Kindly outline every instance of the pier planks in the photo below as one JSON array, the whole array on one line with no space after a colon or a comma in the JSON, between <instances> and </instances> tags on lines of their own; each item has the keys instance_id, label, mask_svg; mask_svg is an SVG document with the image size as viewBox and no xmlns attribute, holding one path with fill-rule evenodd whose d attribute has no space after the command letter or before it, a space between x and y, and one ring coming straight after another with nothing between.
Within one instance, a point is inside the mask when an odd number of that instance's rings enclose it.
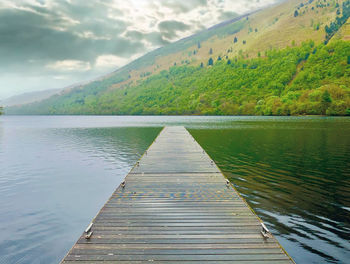
<instances>
[{"instance_id":1,"label":"pier planks","mask_svg":"<svg viewBox=\"0 0 350 264\"><path fill-rule=\"evenodd\" d=\"M226 185L226 180L216 165L184 127L165 127L151 146L127 176L125 189L119 186L105 205L94 219L92 229L93 233L90 239L85 239L84 234L79 238L77 242L61 262L65 264L120 263L238 263L270 263L279 264L294 263L285 253L275 238L263 238L260 232L260 221L231 185Z\"/></svg>"}]
</instances>

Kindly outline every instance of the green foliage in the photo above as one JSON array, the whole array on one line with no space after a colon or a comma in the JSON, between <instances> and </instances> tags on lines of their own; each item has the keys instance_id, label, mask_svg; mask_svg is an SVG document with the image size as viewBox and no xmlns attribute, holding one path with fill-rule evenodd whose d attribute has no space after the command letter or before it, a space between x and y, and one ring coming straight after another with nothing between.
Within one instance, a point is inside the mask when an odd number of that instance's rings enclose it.
<instances>
[{"instance_id":1,"label":"green foliage","mask_svg":"<svg viewBox=\"0 0 350 264\"><path fill-rule=\"evenodd\" d=\"M325 42L326 44L339 29L348 19L350 16L350 0L346 0L348 1L344 1L342 5L342 16L339 16L338 15L340 15L340 11L338 8L337 12L337 16L336 18L334 22L333 20L328 27L328 25L325 26L326 36Z\"/></svg>"},{"instance_id":2,"label":"green foliage","mask_svg":"<svg viewBox=\"0 0 350 264\"><path fill-rule=\"evenodd\" d=\"M0 106L0 115L4 114L3 113L3 107Z\"/></svg>"},{"instance_id":3,"label":"green foliage","mask_svg":"<svg viewBox=\"0 0 350 264\"><path fill-rule=\"evenodd\" d=\"M294 15L294 17L297 17L299 14L297 10L295 10Z\"/></svg>"},{"instance_id":4,"label":"green foliage","mask_svg":"<svg viewBox=\"0 0 350 264\"><path fill-rule=\"evenodd\" d=\"M327 104L331 103L332 101L330 93L329 94L328 90L325 90L322 95L322 103Z\"/></svg>"},{"instance_id":5,"label":"green foliage","mask_svg":"<svg viewBox=\"0 0 350 264\"><path fill-rule=\"evenodd\" d=\"M242 19L242 16L240 16L227 23L220 24L209 29L198 33L194 35L180 40L173 43L170 43L161 48L159 48L137 59L114 72L107 77L113 84L120 82L126 79L125 77L129 75L130 71L143 69L148 67L154 65L156 58L161 56L165 56L186 50L196 45L201 45L200 43L206 41L214 36L223 37L234 34L240 31L245 25L246 21Z\"/></svg>"},{"instance_id":6,"label":"green foliage","mask_svg":"<svg viewBox=\"0 0 350 264\"><path fill-rule=\"evenodd\" d=\"M322 45L313 50L303 68L293 81L293 82L288 89L292 90L315 89L324 85L336 82L337 83L342 83L346 84L349 77L349 64L347 64L347 57L350 52L350 43L343 41L336 41L326 45Z\"/></svg>"},{"instance_id":7,"label":"green foliage","mask_svg":"<svg viewBox=\"0 0 350 264\"><path fill-rule=\"evenodd\" d=\"M94 87L91 87L91 93L78 89L61 96L55 96L43 102L11 109L12 113L57 114L165 114L169 115L180 114L225 115L298 115L307 114L350 115L350 66L347 61L350 53L350 43L343 41L335 41L326 45L315 46L314 42L310 41L299 46L276 50L266 51L265 56L252 59L237 58L229 60L222 59L214 64L212 57L208 62L211 67L174 66L168 70L148 77L134 86L127 85L123 88L111 90L109 86L108 79L93 83Z\"/></svg>"}]
</instances>

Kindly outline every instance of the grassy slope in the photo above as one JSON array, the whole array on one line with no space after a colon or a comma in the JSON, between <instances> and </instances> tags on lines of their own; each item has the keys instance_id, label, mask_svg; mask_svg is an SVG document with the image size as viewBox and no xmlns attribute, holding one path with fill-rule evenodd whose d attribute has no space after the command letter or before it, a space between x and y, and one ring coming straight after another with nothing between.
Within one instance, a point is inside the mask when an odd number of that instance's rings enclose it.
<instances>
[{"instance_id":1,"label":"grassy slope","mask_svg":"<svg viewBox=\"0 0 350 264\"><path fill-rule=\"evenodd\" d=\"M348 19L347 23L343 25L343 26L335 35L331 41L338 40L350 41L350 19Z\"/></svg>"},{"instance_id":2,"label":"grassy slope","mask_svg":"<svg viewBox=\"0 0 350 264\"><path fill-rule=\"evenodd\" d=\"M335 41L326 46L322 44L315 46L314 42L309 42L297 47L268 52L264 58L244 59L233 60L230 65L228 60L217 61L212 67L198 67L188 66L174 67L151 77L135 87L128 87L124 89L118 89L100 98L95 104L96 108L86 108L85 112L91 110L95 113L106 114L110 113L121 114L205 114L263 115L316 114L342 115L349 114L350 104L350 67L347 62L347 54L350 54L350 42ZM323 99L329 93L330 98Z\"/></svg>"},{"instance_id":3,"label":"grassy slope","mask_svg":"<svg viewBox=\"0 0 350 264\"><path fill-rule=\"evenodd\" d=\"M22 108L12 109L13 112L50 113L118 113L120 101L120 95L126 88L129 92L135 86L135 91L149 78L158 74L163 70L167 70L174 65L198 66L202 63L206 65L210 57L215 59L219 57L238 60L256 58L259 52L263 58L266 52L272 49L298 45L302 42L311 39L318 45L324 41L325 34L324 27L336 18L335 1L315 1L311 3L307 1L291 0L258 12L233 23L207 31L192 37L167 46L150 53L120 70L96 82L68 91L61 96L51 98L41 103ZM107 109L99 110L99 104L112 96L119 96L119 98L113 98L116 105L108 105ZM346 24L335 37L347 39L348 26ZM290 86L303 67L303 61L296 65L294 76L290 79ZM294 10L298 10L299 15L294 18ZM233 37L238 37L238 43L233 43ZM170 84L166 82L159 84L163 87ZM131 104L130 108L140 108ZM211 47L213 54L208 54ZM304 7L300 7L300 3L304 3ZM244 39L247 44L242 44ZM201 42L201 47L196 46ZM322 4L322 8L316 7Z\"/></svg>"},{"instance_id":4,"label":"grassy slope","mask_svg":"<svg viewBox=\"0 0 350 264\"><path fill-rule=\"evenodd\" d=\"M214 36L200 45L202 46L199 50L195 44L183 51L164 56L155 60L155 65L160 67L153 67L146 68L151 72L159 72L172 66L174 62L181 65L181 62L186 60L190 61L189 65L198 65L202 62L207 62L210 57L216 58L219 56L223 57L227 55L230 57L238 56L241 51L251 57L256 57L259 51L263 52L272 48L283 48L291 44L294 39L296 46L303 41L311 39L318 43L324 42L324 26L334 18L336 9L332 7L310 10L313 6L315 7L317 2L306 5L298 11L304 13L295 18L293 16L294 12L299 4L306 1L292 0L284 3L253 14L248 19L244 18L242 22L244 27L236 34L224 36ZM234 45L233 40L233 36L237 36L238 42ZM319 31L314 29L314 25L318 23L320 27ZM140 71L132 71L133 75L139 76ZM213 55L209 54L209 48L213 48ZM189 55L195 50L199 52L195 55ZM232 48L232 53L227 51ZM243 40L246 40L246 44L243 44ZM259 32L254 32L256 28Z\"/></svg>"}]
</instances>

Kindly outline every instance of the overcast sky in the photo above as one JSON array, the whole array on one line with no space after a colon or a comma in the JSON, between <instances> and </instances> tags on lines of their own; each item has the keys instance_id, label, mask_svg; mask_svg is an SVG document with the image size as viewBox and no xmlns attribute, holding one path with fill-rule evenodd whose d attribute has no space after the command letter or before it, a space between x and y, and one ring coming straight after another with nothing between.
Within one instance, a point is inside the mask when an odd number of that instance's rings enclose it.
<instances>
[{"instance_id":1,"label":"overcast sky","mask_svg":"<svg viewBox=\"0 0 350 264\"><path fill-rule=\"evenodd\" d=\"M38 0L0 0L0 99L25 92L55 88L61 88L82 81L91 79L118 68L149 51L223 21L231 18L236 14L241 14L275 2L277 0L58 0L54 1Z\"/></svg>"}]
</instances>

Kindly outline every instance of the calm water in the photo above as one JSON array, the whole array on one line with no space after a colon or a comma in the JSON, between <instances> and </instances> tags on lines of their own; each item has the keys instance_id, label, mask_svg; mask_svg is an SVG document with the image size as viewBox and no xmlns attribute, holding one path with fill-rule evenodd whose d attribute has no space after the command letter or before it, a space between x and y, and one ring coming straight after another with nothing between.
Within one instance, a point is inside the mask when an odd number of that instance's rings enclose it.
<instances>
[{"instance_id":1,"label":"calm water","mask_svg":"<svg viewBox=\"0 0 350 264\"><path fill-rule=\"evenodd\" d=\"M2 116L0 123L0 263L58 263L102 206L136 161L157 135L163 125L185 125L212 157L271 230L297 263L349 263L350 255L350 118L304 117L300 118L244 117L95 117L91 116L73 117L38 117Z\"/></svg>"}]
</instances>

